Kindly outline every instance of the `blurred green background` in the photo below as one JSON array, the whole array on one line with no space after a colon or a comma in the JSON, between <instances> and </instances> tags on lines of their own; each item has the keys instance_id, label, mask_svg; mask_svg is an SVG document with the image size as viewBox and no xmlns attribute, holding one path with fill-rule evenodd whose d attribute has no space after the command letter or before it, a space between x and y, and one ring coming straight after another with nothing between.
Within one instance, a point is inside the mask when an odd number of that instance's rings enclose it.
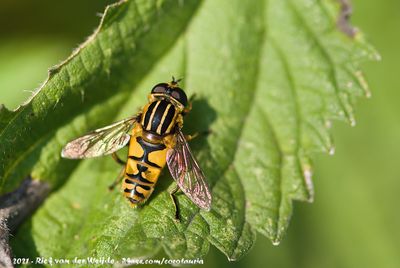
<instances>
[{"instance_id":1,"label":"blurred green background","mask_svg":"<svg viewBox=\"0 0 400 268\"><path fill-rule=\"evenodd\" d=\"M382 56L382 62L366 63L363 67L372 92L372 99L361 99L356 106L357 124L355 128L340 122L334 124L333 131L336 147L335 156L319 155L315 157L314 180L316 196L314 204L296 203L293 218L287 235L279 247L273 246L268 240L259 235L256 244L250 253L239 262L229 263L221 253L213 248L205 260L206 267L394 267L400 267L400 215L398 205L400 186L400 33L400 0L375 1L371 0L353 0L354 15L351 22L360 28ZM92 32L99 21L99 12L103 11L105 5L114 1L80 1L76 0L62 1L25 1L2 0L0 4L0 102L11 108L17 108L46 77L48 67L55 65L68 56L72 50Z\"/></svg>"}]
</instances>

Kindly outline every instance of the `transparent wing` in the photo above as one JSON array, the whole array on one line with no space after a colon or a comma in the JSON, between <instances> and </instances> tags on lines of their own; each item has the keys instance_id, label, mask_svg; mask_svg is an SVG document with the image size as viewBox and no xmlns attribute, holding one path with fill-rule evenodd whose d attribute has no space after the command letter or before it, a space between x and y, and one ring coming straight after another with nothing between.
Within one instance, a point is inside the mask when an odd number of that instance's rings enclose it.
<instances>
[{"instance_id":1,"label":"transparent wing","mask_svg":"<svg viewBox=\"0 0 400 268\"><path fill-rule=\"evenodd\" d=\"M176 140L176 144L175 148L171 149L167 152L167 161L168 167L172 176L176 181L181 190L198 206L203 209L209 211L211 206L211 195L203 173L193 155L183 134L180 130L177 130Z\"/></svg>"},{"instance_id":2,"label":"transparent wing","mask_svg":"<svg viewBox=\"0 0 400 268\"><path fill-rule=\"evenodd\" d=\"M111 125L93 131L68 143L63 149L61 155L63 158L78 159L102 156L110 154L124 147L130 141L130 136L128 133L137 119L137 115L117 122Z\"/></svg>"}]
</instances>

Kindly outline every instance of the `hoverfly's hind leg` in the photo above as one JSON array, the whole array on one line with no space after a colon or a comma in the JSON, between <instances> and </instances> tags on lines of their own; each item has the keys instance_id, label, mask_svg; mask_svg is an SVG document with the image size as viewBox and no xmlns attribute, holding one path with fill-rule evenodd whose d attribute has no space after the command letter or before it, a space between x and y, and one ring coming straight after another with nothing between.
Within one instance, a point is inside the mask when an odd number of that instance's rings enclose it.
<instances>
[{"instance_id":1,"label":"hoverfly's hind leg","mask_svg":"<svg viewBox=\"0 0 400 268\"><path fill-rule=\"evenodd\" d=\"M111 155L115 162L121 165L126 166L126 162L124 161L120 158L119 157L115 151L114 153L111 154L113 155Z\"/></svg>"},{"instance_id":2,"label":"hoverfly's hind leg","mask_svg":"<svg viewBox=\"0 0 400 268\"><path fill-rule=\"evenodd\" d=\"M113 191L115 187L116 186L117 186L124 177L124 175L125 167L122 167L120 172L116 179L112 184L108 186L109 191Z\"/></svg>"},{"instance_id":3,"label":"hoverfly's hind leg","mask_svg":"<svg viewBox=\"0 0 400 268\"><path fill-rule=\"evenodd\" d=\"M115 151L112 155L111 155L115 162L123 166L119 174L116 179L108 188L110 191L114 190L115 186L119 184L119 183L122 179L124 177L124 173L126 164L126 162L121 159L117 154Z\"/></svg>"},{"instance_id":4,"label":"hoverfly's hind leg","mask_svg":"<svg viewBox=\"0 0 400 268\"><path fill-rule=\"evenodd\" d=\"M176 192L180 189L178 185L176 185L174 189L169 193L174 205L175 213L175 220L179 222L180 222L180 212L179 207L178 205L176 195L175 197Z\"/></svg>"}]
</instances>

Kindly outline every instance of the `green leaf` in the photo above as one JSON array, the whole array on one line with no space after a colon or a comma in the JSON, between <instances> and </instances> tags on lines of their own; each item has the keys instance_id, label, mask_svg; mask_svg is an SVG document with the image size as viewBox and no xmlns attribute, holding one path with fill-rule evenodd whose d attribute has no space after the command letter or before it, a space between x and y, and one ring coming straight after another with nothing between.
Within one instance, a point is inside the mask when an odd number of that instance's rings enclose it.
<instances>
[{"instance_id":1,"label":"green leaf","mask_svg":"<svg viewBox=\"0 0 400 268\"><path fill-rule=\"evenodd\" d=\"M49 79L26 104L14 112L0 110L0 176L3 192L12 189L31 171L34 178L49 181L55 191L12 241L17 256L46 256L66 258L94 256L119 258L152 256L162 249L172 258L195 258L204 256L212 243L231 260L238 260L249 251L258 232L268 237L275 244L279 243L286 231L292 212L292 200L313 201L310 156L317 152L334 152L329 130L332 119L345 120L354 125L353 104L356 97L369 94L359 68L359 62L377 57L359 33L353 39L339 31L336 24L340 8L339 3L327 0L211 1L136 0L117 3L107 8L99 28L69 59L50 71ZM210 213L200 210L182 194L178 196L182 219L181 224L173 221L173 207L168 192L174 186L167 170L163 173L153 195L142 209L132 210L119 192L108 193L107 188L121 169L108 158L74 161L60 159L60 151L67 141L93 129L134 114L146 103L146 96L153 85L170 79L171 75L184 78L182 86L189 95L197 93L192 112L185 120L185 133L212 129L211 135L193 141L192 146L212 188L213 201Z\"/></svg>"}]
</instances>

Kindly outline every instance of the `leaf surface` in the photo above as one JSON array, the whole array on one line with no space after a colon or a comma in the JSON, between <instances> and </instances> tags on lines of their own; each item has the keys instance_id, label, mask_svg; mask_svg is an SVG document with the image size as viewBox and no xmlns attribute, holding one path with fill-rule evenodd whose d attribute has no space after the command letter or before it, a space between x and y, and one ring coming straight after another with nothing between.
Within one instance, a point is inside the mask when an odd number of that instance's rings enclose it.
<instances>
[{"instance_id":1,"label":"leaf surface","mask_svg":"<svg viewBox=\"0 0 400 268\"><path fill-rule=\"evenodd\" d=\"M309 201L313 200L310 155L319 152L334 152L329 130L332 119L345 120L354 125L353 105L356 97L369 94L358 64L377 56L358 33L353 39L338 30L336 23L340 8L338 2L309 0L229 1L149 1L139 0L122 2L108 7L98 30L66 61L50 71L49 79L29 102L14 112L0 109L0 164L0 174L3 191L11 189L32 170L32 177L50 182L55 190L43 206L21 230L13 242L16 255L47 256L66 258L94 256L119 258L152 256L161 248L172 258L195 258L204 256L213 244L231 260L240 259L253 245L257 231L266 236L275 244L279 243L286 231L292 212L292 200ZM134 114L145 104L147 94L155 83L168 81L171 75L184 78L182 85L188 95L197 93L192 112L185 120L185 134L211 129L213 134L193 141L191 145L212 189L213 200L211 212L201 211L182 194L178 196L182 219L181 223L175 223L173 208L168 192L175 185L165 169L151 198L142 209L132 210L118 191L108 193L107 188L118 174L120 168L109 158L74 161L60 159L61 148L70 140L90 130Z\"/></svg>"}]
</instances>

